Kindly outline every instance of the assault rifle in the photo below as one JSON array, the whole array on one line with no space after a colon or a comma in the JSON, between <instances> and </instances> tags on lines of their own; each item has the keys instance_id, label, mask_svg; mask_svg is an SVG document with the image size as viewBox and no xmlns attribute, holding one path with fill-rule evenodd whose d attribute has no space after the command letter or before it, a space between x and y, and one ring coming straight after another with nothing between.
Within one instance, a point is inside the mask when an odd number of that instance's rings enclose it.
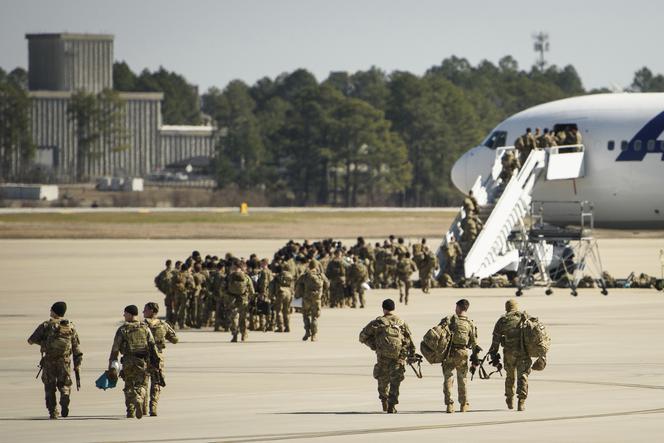
<instances>
[{"instance_id":1,"label":"assault rifle","mask_svg":"<svg viewBox=\"0 0 664 443\"><path fill-rule=\"evenodd\" d=\"M45 356L43 352L41 354L41 358L39 363L38 366L39 369L37 374L35 378L36 379L38 378L43 369Z\"/></svg>"},{"instance_id":2,"label":"assault rifle","mask_svg":"<svg viewBox=\"0 0 664 443\"><path fill-rule=\"evenodd\" d=\"M77 367L74 368L76 383L76 387L77 391L79 391L81 386L80 371L81 370Z\"/></svg>"},{"instance_id":3,"label":"assault rifle","mask_svg":"<svg viewBox=\"0 0 664 443\"><path fill-rule=\"evenodd\" d=\"M479 369L479 373L480 379L489 379L491 375L497 372L502 376L502 370L503 366L500 362L500 354L496 353L494 354L486 353L482 359L477 367L473 366L469 370L471 374L471 382L473 379L477 368ZM486 360L490 355L491 357L490 364L496 368L495 370L489 373L484 369L483 365Z\"/></svg>"},{"instance_id":4,"label":"assault rifle","mask_svg":"<svg viewBox=\"0 0 664 443\"><path fill-rule=\"evenodd\" d=\"M419 354L415 353L414 354L408 357L407 362L409 365L413 370L418 379L423 377L421 369L421 364L423 360L423 356ZM415 364L417 364L417 368L416 369Z\"/></svg>"}]
</instances>

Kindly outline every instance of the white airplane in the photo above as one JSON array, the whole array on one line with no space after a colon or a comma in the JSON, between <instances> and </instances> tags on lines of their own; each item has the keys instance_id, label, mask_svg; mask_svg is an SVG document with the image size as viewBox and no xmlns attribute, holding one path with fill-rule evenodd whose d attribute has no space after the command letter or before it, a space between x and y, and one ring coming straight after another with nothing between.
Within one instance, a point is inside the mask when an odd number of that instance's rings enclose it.
<instances>
[{"instance_id":1,"label":"white airplane","mask_svg":"<svg viewBox=\"0 0 664 443\"><path fill-rule=\"evenodd\" d=\"M594 206L594 226L618 228L664 228L664 93L614 93L582 96L555 101L530 108L514 115L499 124L480 146L476 146L465 153L454 164L451 175L455 187L467 194L479 176L488 177L496 159L496 148L511 145L528 128L548 128L552 131L576 126L583 137L584 152L581 177L564 180L538 180L532 195L533 201L590 201ZM549 204L545 206L546 221L555 224L579 223L578 213L556 204Z\"/></svg>"}]
</instances>

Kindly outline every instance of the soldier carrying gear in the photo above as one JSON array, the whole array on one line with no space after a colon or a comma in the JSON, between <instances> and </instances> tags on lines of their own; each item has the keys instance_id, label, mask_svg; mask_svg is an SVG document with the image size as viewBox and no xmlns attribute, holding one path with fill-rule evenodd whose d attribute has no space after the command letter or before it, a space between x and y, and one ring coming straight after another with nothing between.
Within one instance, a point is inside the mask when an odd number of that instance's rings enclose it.
<instances>
[{"instance_id":1,"label":"soldier carrying gear","mask_svg":"<svg viewBox=\"0 0 664 443\"><path fill-rule=\"evenodd\" d=\"M408 304L409 292L411 285L411 277L413 272L417 271L417 267L411 258L409 252L405 252L405 254L401 255L398 261L396 269L397 269L397 280L400 298L399 301Z\"/></svg>"},{"instance_id":2,"label":"soldier carrying gear","mask_svg":"<svg viewBox=\"0 0 664 443\"><path fill-rule=\"evenodd\" d=\"M271 312L273 308L273 301L270 291L271 282L274 278L273 272L269 269L267 259L262 259L260 262L260 270L257 277L256 286L257 297L256 300L256 307L259 323L258 328L262 331L272 330L273 326L271 323Z\"/></svg>"},{"instance_id":3,"label":"soldier carrying gear","mask_svg":"<svg viewBox=\"0 0 664 443\"><path fill-rule=\"evenodd\" d=\"M227 291L229 295L231 329L232 337L231 342L237 342L238 333L241 333L241 340L245 341L247 337L247 326L246 321L249 298L253 296L255 292L252 280L244 271L242 262L234 261L231 267L231 271L228 276Z\"/></svg>"},{"instance_id":4,"label":"soldier carrying gear","mask_svg":"<svg viewBox=\"0 0 664 443\"><path fill-rule=\"evenodd\" d=\"M523 345L521 325L522 319L522 314L518 309L517 300L511 299L505 303L506 313L497 320L493 332L493 340L489 352L493 361L497 360L499 346L503 345L504 361L504 368L506 372L505 385L505 391L506 403L509 409L514 409L515 381L516 381L516 392L518 399L518 411L525 411L525 402L528 392L528 376L531 371L532 361L524 349Z\"/></svg>"},{"instance_id":5,"label":"soldier carrying gear","mask_svg":"<svg viewBox=\"0 0 664 443\"><path fill-rule=\"evenodd\" d=\"M169 258L165 263L166 268L159 273L154 279L155 285L165 296L164 303L166 307L166 319L174 325L175 323L173 313L173 304L174 304L172 288L172 281L174 274L172 266L172 262Z\"/></svg>"},{"instance_id":6,"label":"soldier carrying gear","mask_svg":"<svg viewBox=\"0 0 664 443\"><path fill-rule=\"evenodd\" d=\"M473 190L470 190L468 195L464 199L463 204L463 208L467 216L474 214L479 214L479 205L476 199L473 194Z\"/></svg>"},{"instance_id":7,"label":"soldier carrying gear","mask_svg":"<svg viewBox=\"0 0 664 443\"><path fill-rule=\"evenodd\" d=\"M287 270L281 268L281 266L277 266L275 269L276 276L272 282L272 297L274 301L273 311L275 314L275 321L276 327L275 332L290 332L289 322L290 318L290 312L294 289L295 280L292 274Z\"/></svg>"},{"instance_id":8,"label":"soldier carrying gear","mask_svg":"<svg viewBox=\"0 0 664 443\"><path fill-rule=\"evenodd\" d=\"M128 305L124 311L125 322L116 332L109 358L109 372L120 354L122 354L121 362L123 366L120 375L124 381L124 389L127 418L142 418L144 401L147 394L147 387L150 371L154 368L158 369L161 364L159 353L152 333L147 324L138 320L138 308L134 305Z\"/></svg>"},{"instance_id":9,"label":"soldier carrying gear","mask_svg":"<svg viewBox=\"0 0 664 443\"><path fill-rule=\"evenodd\" d=\"M149 400L146 394L143 405L143 415L149 413L150 416L157 416L157 407L160 396L160 391L163 386L164 378L163 372L164 364L164 350L166 347L166 340L175 345L179 340L174 330L169 323L157 318L159 308L157 303L150 302L145 305L143 313L145 323L149 328L154 338L156 347L159 353L159 366L155 368L151 367L148 375L150 379Z\"/></svg>"},{"instance_id":10,"label":"soldier carrying gear","mask_svg":"<svg viewBox=\"0 0 664 443\"><path fill-rule=\"evenodd\" d=\"M359 300L360 309L365 307L365 290L363 285L368 281L368 277L369 275L367 267L362 260L358 259L358 256L353 256L353 262L349 269L349 287L352 298L352 307L356 308Z\"/></svg>"},{"instance_id":11,"label":"soldier carrying gear","mask_svg":"<svg viewBox=\"0 0 664 443\"><path fill-rule=\"evenodd\" d=\"M405 376L405 365L407 361L415 357L415 346L412 340L412 335L407 324L393 313L395 306L394 300L387 299L382 302L383 315L370 322L360 333L359 341L368 346L371 350L376 352L377 362L374 367L373 375L378 383L378 392L383 411L389 413L395 413L399 395L399 387Z\"/></svg>"},{"instance_id":12,"label":"soldier carrying gear","mask_svg":"<svg viewBox=\"0 0 664 443\"><path fill-rule=\"evenodd\" d=\"M329 262L325 273L330 283L330 287L329 291L330 295L330 301L331 307L342 307L344 302L344 298L346 290L346 266L347 266L343 260L340 248L334 251L334 258Z\"/></svg>"},{"instance_id":13,"label":"soldier carrying gear","mask_svg":"<svg viewBox=\"0 0 664 443\"><path fill-rule=\"evenodd\" d=\"M65 302L60 301L53 304L50 311L50 319L40 324L28 339L28 344L39 344L42 355L40 366L45 393L45 400L50 419L56 419L58 416L56 396L56 390L60 392L60 404L62 417L69 416L70 394L72 382L71 377L71 360L73 355L74 370L78 373L82 360L83 354L80 349L80 341L73 324L68 320L63 318L66 312L67 307Z\"/></svg>"},{"instance_id":14,"label":"soldier carrying gear","mask_svg":"<svg viewBox=\"0 0 664 443\"><path fill-rule=\"evenodd\" d=\"M329 282L325 276L318 270L315 262L311 261L306 272L300 276L296 283L295 294L295 298L302 298L302 311L305 334L302 339L304 342L310 338L312 342L317 340L318 326L318 319L320 315L322 294L329 286Z\"/></svg>"},{"instance_id":15,"label":"soldier carrying gear","mask_svg":"<svg viewBox=\"0 0 664 443\"><path fill-rule=\"evenodd\" d=\"M444 379L443 388L447 413L454 413L454 402L452 398L451 391L454 383L453 374L456 370L458 389L458 400L460 404L460 412L467 412L469 408L467 394L468 352L469 348L472 352L470 358L473 367L479 366L479 360L477 356L481 349L477 344L477 329L471 320L466 316L470 303L465 298L456 302L455 314L447 318L451 333L450 343L446 358L442 361L442 368Z\"/></svg>"}]
</instances>

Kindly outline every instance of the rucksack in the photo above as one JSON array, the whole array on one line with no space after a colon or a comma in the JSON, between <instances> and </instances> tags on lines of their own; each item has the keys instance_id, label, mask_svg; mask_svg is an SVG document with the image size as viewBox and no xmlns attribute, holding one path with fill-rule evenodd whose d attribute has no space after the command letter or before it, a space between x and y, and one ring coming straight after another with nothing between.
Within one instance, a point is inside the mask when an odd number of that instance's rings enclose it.
<instances>
[{"instance_id":1,"label":"rucksack","mask_svg":"<svg viewBox=\"0 0 664 443\"><path fill-rule=\"evenodd\" d=\"M528 314L524 312L522 315L522 319L520 324L521 332L521 337L523 348L528 356L534 358L545 357L550 348L551 340L545 325L538 320L538 318L528 316Z\"/></svg>"},{"instance_id":2,"label":"rucksack","mask_svg":"<svg viewBox=\"0 0 664 443\"><path fill-rule=\"evenodd\" d=\"M127 352L130 354L141 357L148 357L148 333L149 329L146 324L136 323L127 323L123 329L123 333L127 346Z\"/></svg>"},{"instance_id":3,"label":"rucksack","mask_svg":"<svg viewBox=\"0 0 664 443\"><path fill-rule=\"evenodd\" d=\"M451 343L452 336L452 332L449 326L449 318L445 317L439 324L428 330L420 344L420 350L422 354L429 363L432 364L442 363L444 361Z\"/></svg>"},{"instance_id":4,"label":"rucksack","mask_svg":"<svg viewBox=\"0 0 664 443\"><path fill-rule=\"evenodd\" d=\"M303 275L304 291L308 294L313 294L318 293L322 290L323 286L323 281L322 277L315 272L308 272Z\"/></svg>"},{"instance_id":5,"label":"rucksack","mask_svg":"<svg viewBox=\"0 0 664 443\"><path fill-rule=\"evenodd\" d=\"M55 322L51 324L49 330L46 342L46 352L49 357L68 357L71 353L71 342L74 331L71 324L68 320L63 319L56 323Z\"/></svg>"},{"instance_id":6,"label":"rucksack","mask_svg":"<svg viewBox=\"0 0 664 443\"><path fill-rule=\"evenodd\" d=\"M234 271L229 275L229 279L228 290L231 295L239 296L243 296L247 290L247 282L245 277L243 273L238 271Z\"/></svg>"},{"instance_id":7,"label":"rucksack","mask_svg":"<svg viewBox=\"0 0 664 443\"><path fill-rule=\"evenodd\" d=\"M375 337L376 351L382 356L395 359L400 357L403 345L403 337L400 325L397 320L393 322L386 318L380 318Z\"/></svg>"},{"instance_id":8,"label":"rucksack","mask_svg":"<svg viewBox=\"0 0 664 443\"><path fill-rule=\"evenodd\" d=\"M401 275L405 276L409 276L411 274L412 270L409 260L400 260L398 263L397 268L397 272Z\"/></svg>"},{"instance_id":9,"label":"rucksack","mask_svg":"<svg viewBox=\"0 0 664 443\"><path fill-rule=\"evenodd\" d=\"M342 275L342 266L343 266L341 262L337 260L332 260L329 264L329 271L330 277L334 278L339 277Z\"/></svg>"}]
</instances>

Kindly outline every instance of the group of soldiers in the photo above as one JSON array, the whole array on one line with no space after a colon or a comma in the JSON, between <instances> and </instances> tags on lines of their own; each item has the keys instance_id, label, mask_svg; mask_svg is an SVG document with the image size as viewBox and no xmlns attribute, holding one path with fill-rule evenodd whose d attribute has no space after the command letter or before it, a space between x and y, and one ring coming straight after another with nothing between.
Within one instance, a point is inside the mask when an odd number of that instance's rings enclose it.
<instances>
[{"instance_id":1,"label":"group of soldiers","mask_svg":"<svg viewBox=\"0 0 664 443\"><path fill-rule=\"evenodd\" d=\"M271 260L258 258L254 253L246 260L227 253L223 258L209 255L204 257L196 250L183 261L166 260L164 269L154 278L155 286L165 295L166 319L172 326L182 329L213 326L215 331L231 331L233 342L246 340L249 331L289 332L293 298L302 299L302 311L306 311L311 299L322 308L365 308L365 292L371 288L399 288L401 302L408 304L413 272L418 272L422 291L428 293L432 285L434 273L438 266L437 258L427 245L425 239L409 248L403 238L390 237L383 242L369 243L359 236L355 245L346 248L341 242L330 239L314 242L304 241L300 243L291 240L274 254ZM319 290L312 291L312 283L304 284L314 276L322 281ZM314 332L309 330L311 339L315 340Z\"/></svg>"},{"instance_id":2,"label":"group of soldiers","mask_svg":"<svg viewBox=\"0 0 664 443\"><path fill-rule=\"evenodd\" d=\"M577 145L582 144L582 138L581 134L576 126L571 126L561 129L555 133L546 128L542 131L538 127L533 134L530 128L526 128L526 132L517 138L514 143L515 148L519 155L518 160L521 165L523 164L532 150L552 147L556 146Z\"/></svg>"},{"instance_id":3,"label":"group of soldiers","mask_svg":"<svg viewBox=\"0 0 664 443\"><path fill-rule=\"evenodd\" d=\"M379 398L383 412L396 413L400 385L405 376L405 365L417 362L419 356L416 351L411 332L407 324L394 313L395 305L393 300L387 299L382 302L383 315L370 322L360 333L358 340L376 352L377 361L374 367L373 376L377 380ZM518 411L524 411L526 399L528 395L528 377L532 369L541 370L546 366L546 358L538 358L534 363L522 344L522 321L526 314L518 310L518 303L514 300L508 300L505 305L505 314L498 319L493 330L491 347L487 353L491 363L498 371L505 370L505 401L509 409L514 409L516 394ZM477 343L478 337L477 328L467 315L470 303L467 299L461 299L456 304L454 314L442 319L440 324L448 325L451 336L442 364L444 401L447 414L455 411L452 393L455 374L457 379L458 400L461 412L470 411L467 388L467 379L470 365L472 374L480 365L479 352L483 351ZM500 361L499 347L503 346L504 366Z\"/></svg>"},{"instance_id":4,"label":"group of soldiers","mask_svg":"<svg viewBox=\"0 0 664 443\"><path fill-rule=\"evenodd\" d=\"M159 309L157 303L151 302L145 305L143 312L144 320L139 321L137 305L130 305L124 308L124 323L116 330L110 354L108 370L105 375L116 382L119 376L124 380L124 393L127 418L141 418L145 415L156 416L161 389L165 384L163 374L165 342L178 343L178 337L170 325L157 317ZM50 419L69 416L70 396L72 383L71 372L71 361L73 360L78 389L80 385L79 371L83 355L78 334L72 322L64 318L67 307L66 302L60 301L52 304L49 320L40 324L28 339L28 343L39 345L42 356L40 363L40 371L45 392L45 401ZM56 395L59 390L60 395L59 410ZM118 371L121 362L123 368Z\"/></svg>"}]
</instances>

